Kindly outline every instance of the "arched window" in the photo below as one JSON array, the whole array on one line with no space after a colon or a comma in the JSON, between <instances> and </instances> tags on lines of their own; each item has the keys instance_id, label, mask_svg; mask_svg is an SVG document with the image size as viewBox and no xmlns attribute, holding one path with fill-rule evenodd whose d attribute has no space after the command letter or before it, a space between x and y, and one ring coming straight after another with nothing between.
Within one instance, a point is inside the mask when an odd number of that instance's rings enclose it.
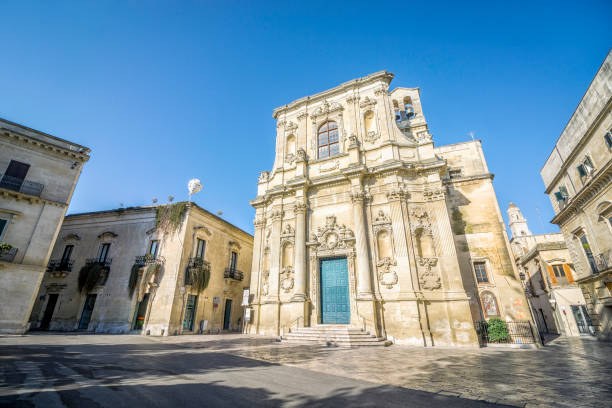
<instances>
[{"instance_id":1,"label":"arched window","mask_svg":"<svg viewBox=\"0 0 612 408\"><path fill-rule=\"evenodd\" d=\"M339 142L338 127L336 123L332 121L328 121L322 125L319 129L318 134L318 158L321 159L334 156L338 154L340 150L339 146Z\"/></svg>"},{"instance_id":2,"label":"arched window","mask_svg":"<svg viewBox=\"0 0 612 408\"><path fill-rule=\"evenodd\" d=\"M404 100L404 108L406 119L410 119L410 118L414 117L414 110L411 99L410 97L405 97Z\"/></svg>"}]
</instances>

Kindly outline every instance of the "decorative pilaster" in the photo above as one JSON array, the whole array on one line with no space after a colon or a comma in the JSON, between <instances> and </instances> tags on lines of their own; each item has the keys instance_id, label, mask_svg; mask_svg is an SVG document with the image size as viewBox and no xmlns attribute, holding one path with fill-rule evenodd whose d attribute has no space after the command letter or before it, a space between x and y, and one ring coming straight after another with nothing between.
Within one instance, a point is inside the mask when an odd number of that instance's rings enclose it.
<instances>
[{"instance_id":1,"label":"decorative pilaster","mask_svg":"<svg viewBox=\"0 0 612 408\"><path fill-rule=\"evenodd\" d=\"M281 224L281 220L283 216L283 211L275 210L268 215L272 223L271 240L270 248L272 256L270 261L270 270L269 283L268 298L271 300L278 300L279 290L280 264L280 256L281 250L280 246Z\"/></svg>"},{"instance_id":2,"label":"decorative pilaster","mask_svg":"<svg viewBox=\"0 0 612 408\"><path fill-rule=\"evenodd\" d=\"M308 207L306 203L299 203L295 205L294 211L296 219L295 236L295 257L294 261L295 275L295 286L293 300L298 301L304 301L307 299L306 292L306 215Z\"/></svg>"},{"instance_id":3,"label":"decorative pilaster","mask_svg":"<svg viewBox=\"0 0 612 408\"><path fill-rule=\"evenodd\" d=\"M372 286L371 269L369 257L368 243L366 223L364 215L364 202L367 197L367 193L360 191L361 192L351 193L351 198L353 206L355 233L357 270L358 282L358 297L364 299L372 298Z\"/></svg>"}]
</instances>

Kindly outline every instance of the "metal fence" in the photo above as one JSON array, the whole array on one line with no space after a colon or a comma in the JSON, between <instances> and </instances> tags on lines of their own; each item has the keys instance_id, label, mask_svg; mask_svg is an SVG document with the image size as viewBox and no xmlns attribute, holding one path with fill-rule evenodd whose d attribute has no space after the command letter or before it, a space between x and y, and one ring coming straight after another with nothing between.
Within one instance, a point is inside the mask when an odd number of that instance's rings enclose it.
<instances>
[{"instance_id":1,"label":"metal fence","mask_svg":"<svg viewBox=\"0 0 612 408\"><path fill-rule=\"evenodd\" d=\"M505 322L507 329L509 335L507 339L503 340L490 341L488 328L490 324L486 321L481 321L475 323L476 330L482 343L487 344L534 344L535 340L533 334L531 323L528 321Z\"/></svg>"}]
</instances>

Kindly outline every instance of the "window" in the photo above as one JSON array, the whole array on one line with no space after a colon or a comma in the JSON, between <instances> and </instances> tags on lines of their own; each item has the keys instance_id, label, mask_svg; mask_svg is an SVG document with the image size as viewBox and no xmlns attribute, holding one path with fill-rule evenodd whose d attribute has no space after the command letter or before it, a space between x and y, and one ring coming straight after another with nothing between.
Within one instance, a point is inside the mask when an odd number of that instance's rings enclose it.
<instances>
[{"instance_id":1,"label":"window","mask_svg":"<svg viewBox=\"0 0 612 408\"><path fill-rule=\"evenodd\" d=\"M584 178L591 175L594 171L594 166L589 156L587 154L584 159L582 163L577 167L578 172L581 178Z\"/></svg>"},{"instance_id":2,"label":"window","mask_svg":"<svg viewBox=\"0 0 612 408\"><path fill-rule=\"evenodd\" d=\"M484 262L474 262L474 269L476 274L477 282L480 283L489 283L488 274L487 276L486 267L486 263Z\"/></svg>"},{"instance_id":3,"label":"window","mask_svg":"<svg viewBox=\"0 0 612 408\"><path fill-rule=\"evenodd\" d=\"M238 254L236 252L232 251L231 254L230 265L230 269L232 270L236 270L237 264L237 258Z\"/></svg>"},{"instance_id":4,"label":"window","mask_svg":"<svg viewBox=\"0 0 612 408\"><path fill-rule=\"evenodd\" d=\"M100 249L99 262L105 262L107 259L111 243L106 243L104 245L103 243Z\"/></svg>"},{"instance_id":5,"label":"window","mask_svg":"<svg viewBox=\"0 0 612 408\"><path fill-rule=\"evenodd\" d=\"M4 236L4 235L8 226L8 221L9 220L0 218L0 241L1 243Z\"/></svg>"},{"instance_id":6,"label":"window","mask_svg":"<svg viewBox=\"0 0 612 408\"><path fill-rule=\"evenodd\" d=\"M158 255L157 254L159 242L158 240L152 240L150 243L148 254L154 256L154 257Z\"/></svg>"},{"instance_id":7,"label":"window","mask_svg":"<svg viewBox=\"0 0 612 408\"><path fill-rule=\"evenodd\" d=\"M609 149L611 149L612 147L612 130L609 130L604 136L605 141L608 148Z\"/></svg>"},{"instance_id":8,"label":"window","mask_svg":"<svg viewBox=\"0 0 612 408\"><path fill-rule=\"evenodd\" d=\"M563 265L552 265L553 270L556 278L564 277L566 276L564 271L563 269Z\"/></svg>"},{"instance_id":9,"label":"window","mask_svg":"<svg viewBox=\"0 0 612 408\"><path fill-rule=\"evenodd\" d=\"M203 240L198 238L197 241L196 246L196 250L195 257L197 258L204 259L206 242Z\"/></svg>"},{"instance_id":10,"label":"window","mask_svg":"<svg viewBox=\"0 0 612 408\"><path fill-rule=\"evenodd\" d=\"M330 121L324 124L319 128L318 135L318 155L319 159L331 157L339 153L339 141L338 128L336 122Z\"/></svg>"},{"instance_id":11,"label":"window","mask_svg":"<svg viewBox=\"0 0 612 408\"><path fill-rule=\"evenodd\" d=\"M66 245L61 259L61 263L65 263L69 261L71 257L72 252L74 248L74 245Z\"/></svg>"},{"instance_id":12,"label":"window","mask_svg":"<svg viewBox=\"0 0 612 408\"><path fill-rule=\"evenodd\" d=\"M13 160L11 160L0 182L0 187L8 189L15 191L20 191L20 190L30 166L29 164L23 163Z\"/></svg>"},{"instance_id":13,"label":"window","mask_svg":"<svg viewBox=\"0 0 612 408\"><path fill-rule=\"evenodd\" d=\"M597 269L594 257L588 241L586 235L582 235L580 238L580 242L583 249L586 257L591 269L594 274L597 273Z\"/></svg>"},{"instance_id":14,"label":"window","mask_svg":"<svg viewBox=\"0 0 612 408\"><path fill-rule=\"evenodd\" d=\"M562 202L566 200L569 196L567 189L565 186L559 186L559 191L554 193L556 198L558 202Z\"/></svg>"}]
</instances>

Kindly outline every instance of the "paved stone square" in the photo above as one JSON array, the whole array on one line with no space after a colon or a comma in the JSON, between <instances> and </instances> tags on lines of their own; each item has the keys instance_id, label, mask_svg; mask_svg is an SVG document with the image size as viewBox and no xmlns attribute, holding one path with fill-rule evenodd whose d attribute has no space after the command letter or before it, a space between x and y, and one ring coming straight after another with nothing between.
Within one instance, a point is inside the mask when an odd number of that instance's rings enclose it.
<instances>
[{"instance_id":1,"label":"paved stone square","mask_svg":"<svg viewBox=\"0 0 612 408\"><path fill-rule=\"evenodd\" d=\"M512 405L523 406L599 407L612 397L611 381L602 381L612 374L611 345L586 339L558 339L545 348L529 350L491 348L479 349L425 348L401 346L348 349L279 344L272 338L236 335L157 337L114 335L57 334L0 337L0 407L73 407L242 406L371 406L435 407Z\"/></svg>"}]
</instances>

